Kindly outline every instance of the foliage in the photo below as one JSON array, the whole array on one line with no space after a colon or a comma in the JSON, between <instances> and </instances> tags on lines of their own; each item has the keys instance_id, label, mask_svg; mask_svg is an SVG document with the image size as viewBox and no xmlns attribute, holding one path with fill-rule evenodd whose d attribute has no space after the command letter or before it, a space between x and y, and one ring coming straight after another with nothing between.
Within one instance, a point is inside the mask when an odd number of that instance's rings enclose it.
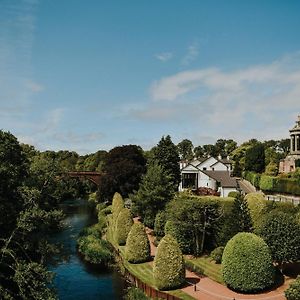
<instances>
[{"instance_id":1,"label":"foliage","mask_svg":"<svg viewBox=\"0 0 300 300\"><path fill-rule=\"evenodd\" d=\"M154 259L153 268L153 274L155 285L159 290L164 290L173 289L180 286L184 283L185 279L185 269L183 257L180 249L178 244L174 238L170 235L166 235L160 242L157 251L156 255Z\"/></svg>"},{"instance_id":2,"label":"foliage","mask_svg":"<svg viewBox=\"0 0 300 300\"><path fill-rule=\"evenodd\" d=\"M179 143L177 145L178 152L180 159L186 160L190 160L193 159L193 144L190 140L186 139L184 139Z\"/></svg>"},{"instance_id":3,"label":"foliage","mask_svg":"<svg viewBox=\"0 0 300 300\"><path fill-rule=\"evenodd\" d=\"M265 167L265 149L263 144L261 143L257 143L250 147L246 150L245 157L245 170L250 171L256 172L257 173L261 173L264 171Z\"/></svg>"},{"instance_id":4,"label":"foliage","mask_svg":"<svg viewBox=\"0 0 300 300\"><path fill-rule=\"evenodd\" d=\"M120 245L125 245L127 237L133 224L133 221L131 213L129 209L125 208L123 208L120 212L117 218L116 223L115 236L116 242Z\"/></svg>"},{"instance_id":5,"label":"foliage","mask_svg":"<svg viewBox=\"0 0 300 300\"><path fill-rule=\"evenodd\" d=\"M230 193L229 191L228 197L236 198L241 194L237 191L231 191Z\"/></svg>"},{"instance_id":6,"label":"foliage","mask_svg":"<svg viewBox=\"0 0 300 300\"><path fill-rule=\"evenodd\" d=\"M164 211L159 211L156 215L154 225L154 233L156 237L160 238L164 236L165 232L165 225L167 220L166 219L166 211L162 210Z\"/></svg>"},{"instance_id":7,"label":"foliage","mask_svg":"<svg viewBox=\"0 0 300 300\"><path fill-rule=\"evenodd\" d=\"M264 195L260 193L250 193L245 196L245 198L247 202L254 229L258 228L261 222L263 216L264 216L268 209L268 205L271 205L271 203L264 199Z\"/></svg>"},{"instance_id":8,"label":"foliage","mask_svg":"<svg viewBox=\"0 0 300 300\"><path fill-rule=\"evenodd\" d=\"M178 153L177 148L172 141L170 136L168 135L165 137L163 136L156 147L154 147L153 152L153 160L152 162L159 164L170 177L170 179L173 185L173 192L176 192L181 179L179 163L180 159Z\"/></svg>"},{"instance_id":9,"label":"foliage","mask_svg":"<svg viewBox=\"0 0 300 300\"><path fill-rule=\"evenodd\" d=\"M85 260L91 263L96 264L103 264L107 265L108 263L112 261L113 256L112 254L112 250L110 245L107 241L103 240L100 238L101 236L96 237L94 234L89 234L91 235L86 235L82 236L77 240L78 246L78 250L83 256Z\"/></svg>"},{"instance_id":10,"label":"foliage","mask_svg":"<svg viewBox=\"0 0 300 300\"><path fill-rule=\"evenodd\" d=\"M231 288L238 291L250 293L259 291L271 286L274 282L274 268L272 264L272 260L269 248L262 238L259 237L252 233L237 233L227 244L224 250L222 261L222 268L223 278L226 284Z\"/></svg>"},{"instance_id":11,"label":"foliage","mask_svg":"<svg viewBox=\"0 0 300 300\"><path fill-rule=\"evenodd\" d=\"M170 176L166 172L163 167L154 162L154 163L148 166L147 173L143 176L141 184L139 190L135 194L131 196L133 203L133 208L142 218L145 225L149 227L153 228L156 214L160 211L164 209L166 205L172 198L174 194L173 184Z\"/></svg>"},{"instance_id":12,"label":"foliage","mask_svg":"<svg viewBox=\"0 0 300 300\"><path fill-rule=\"evenodd\" d=\"M184 254L186 254L193 253L194 247L194 239L192 235L190 234L189 230L189 226L187 226L182 222L167 221L165 225L165 234L168 234L175 238L178 243L181 250Z\"/></svg>"},{"instance_id":13,"label":"foliage","mask_svg":"<svg viewBox=\"0 0 300 300\"><path fill-rule=\"evenodd\" d=\"M102 167L103 174L99 188L101 201L111 201L112 197L115 192L119 192L123 197L126 197L135 190L137 190L142 176L146 170L146 160L144 156L141 148L135 145L123 145L125 146L116 147L109 151L105 158L103 168Z\"/></svg>"},{"instance_id":14,"label":"foliage","mask_svg":"<svg viewBox=\"0 0 300 300\"><path fill-rule=\"evenodd\" d=\"M300 277L298 274L298 276L290 285L288 289L286 289L284 293L287 300L296 300L300 299Z\"/></svg>"},{"instance_id":15,"label":"foliage","mask_svg":"<svg viewBox=\"0 0 300 300\"><path fill-rule=\"evenodd\" d=\"M192 244L194 245L192 253L197 256L201 254L207 245L208 236L213 239L212 235L214 231L214 225L220 217L222 213L221 209L221 205L219 202L219 197L204 197L190 196L183 193L180 193L177 197L168 204L167 208L168 220L173 221L179 229L179 227L186 232L183 236L190 235L193 240Z\"/></svg>"},{"instance_id":16,"label":"foliage","mask_svg":"<svg viewBox=\"0 0 300 300\"><path fill-rule=\"evenodd\" d=\"M215 264L220 264L222 260L223 250L224 252L224 248L225 247L221 246L216 248L210 253L210 257L217 263Z\"/></svg>"},{"instance_id":17,"label":"foliage","mask_svg":"<svg viewBox=\"0 0 300 300\"><path fill-rule=\"evenodd\" d=\"M131 287L127 289L127 292L125 298L127 300L146 300L150 299L150 298L146 296L142 290L136 287Z\"/></svg>"},{"instance_id":18,"label":"foliage","mask_svg":"<svg viewBox=\"0 0 300 300\"><path fill-rule=\"evenodd\" d=\"M115 223L121 210L124 208L124 201L121 195L120 194L116 192L113 197L111 210L112 212L113 222Z\"/></svg>"},{"instance_id":19,"label":"foliage","mask_svg":"<svg viewBox=\"0 0 300 300\"><path fill-rule=\"evenodd\" d=\"M125 257L129 262L134 263L139 263L147 261L150 259L150 244L148 238L148 237L145 231L145 227L140 223L136 223L132 225L132 226L127 238L125 252Z\"/></svg>"},{"instance_id":20,"label":"foliage","mask_svg":"<svg viewBox=\"0 0 300 300\"><path fill-rule=\"evenodd\" d=\"M297 262L300 258L300 226L297 222L294 215L293 215L278 211L273 211L265 216L261 225L258 230L258 234L263 238L268 245L272 254L273 260L281 265L284 262Z\"/></svg>"}]
</instances>

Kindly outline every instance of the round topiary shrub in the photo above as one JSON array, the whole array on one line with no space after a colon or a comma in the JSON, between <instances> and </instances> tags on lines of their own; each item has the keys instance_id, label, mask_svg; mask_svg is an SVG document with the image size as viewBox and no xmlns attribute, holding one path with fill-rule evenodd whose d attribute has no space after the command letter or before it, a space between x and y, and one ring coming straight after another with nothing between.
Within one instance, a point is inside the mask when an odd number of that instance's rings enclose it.
<instances>
[{"instance_id":1,"label":"round topiary shrub","mask_svg":"<svg viewBox=\"0 0 300 300\"><path fill-rule=\"evenodd\" d=\"M242 292L246 292L246 293L259 291L271 286L274 282L274 276L275 274L270 251L263 239L252 233L238 233L226 244L222 258L222 267L223 279L228 286L233 289Z\"/></svg>"},{"instance_id":2,"label":"round topiary shrub","mask_svg":"<svg viewBox=\"0 0 300 300\"><path fill-rule=\"evenodd\" d=\"M223 250L224 252L224 248L225 247L221 246L216 248L210 253L210 257L217 263L215 264L220 264L222 260Z\"/></svg>"},{"instance_id":3,"label":"round topiary shrub","mask_svg":"<svg viewBox=\"0 0 300 300\"><path fill-rule=\"evenodd\" d=\"M300 277L299 274L295 281L293 281L290 285L288 289L286 289L284 293L287 300L296 300L300 299Z\"/></svg>"},{"instance_id":4,"label":"round topiary shrub","mask_svg":"<svg viewBox=\"0 0 300 300\"><path fill-rule=\"evenodd\" d=\"M150 245L147 234L146 233L144 225L140 223L136 223L132 225L132 226L127 238L125 252L125 259L132 263L139 263L144 262L149 260L151 255L150 250Z\"/></svg>"},{"instance_id":5,"label":"round topiary shrub","mask_svg":"<svg viewBox=\"0 0 300 300\"><path fill-rule=\"evenodd\" d=\"M116 242L120 245L125 245L127 237L133 224L133 221L131 213L129 209L125 208L121 210L117 218L115 232L115 238Z\"/></svg>"},{"instance_id":6,"label":"round topiary shrub","mask_svg":"<svg viewBox=\"0 0 300 300\"><path fill-rule=\"evenodd\" d=\"M159 243L153 265L153 272L154 282L156 286L159 290L167 290L176 288L182 285L185 281L185 268L183 256L178 244L176 240L171 235L167 234Z\"/></svg>"}]
</instances>

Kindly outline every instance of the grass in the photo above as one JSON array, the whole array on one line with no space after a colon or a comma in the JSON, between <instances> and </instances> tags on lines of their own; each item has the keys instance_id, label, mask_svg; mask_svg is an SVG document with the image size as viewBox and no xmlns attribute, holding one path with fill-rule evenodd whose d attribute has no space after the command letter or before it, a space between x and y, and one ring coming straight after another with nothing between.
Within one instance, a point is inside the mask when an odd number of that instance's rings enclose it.
<instances>
[{"instance_id":1,"label":"grass","mask_svg":"<svg viewBox=\"0 0 300 300\"><path fill-rule=\"evenodd\" d=\"M191 259L187 257L185 257L186 265L191 268L192 266L195 271L196 272L204 275L219 283L224 284L223 278L222 277L221 264L217 264L213 261L212 261L210 257L205 255L205 256L200 257Z\"/></svg>"}]
</instances>

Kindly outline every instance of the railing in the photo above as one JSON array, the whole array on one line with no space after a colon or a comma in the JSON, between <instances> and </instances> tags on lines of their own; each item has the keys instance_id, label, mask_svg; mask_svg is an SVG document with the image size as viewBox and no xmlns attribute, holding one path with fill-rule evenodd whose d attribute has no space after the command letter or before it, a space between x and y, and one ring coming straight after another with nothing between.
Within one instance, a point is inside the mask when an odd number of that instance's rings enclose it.
<instances>
[{"instance_id":1,"label":"railing","mask_svg":"<svg viewBox=\"0 0 300 300\"><path fill-rule=\"evenodd\" d=\"M295 205L299 205L300 203L300 198L293 197L289 197L281 195L266 195L265 198L266 200L280 202L286 202L291 203Z\"/></svg>"}]
</instances>

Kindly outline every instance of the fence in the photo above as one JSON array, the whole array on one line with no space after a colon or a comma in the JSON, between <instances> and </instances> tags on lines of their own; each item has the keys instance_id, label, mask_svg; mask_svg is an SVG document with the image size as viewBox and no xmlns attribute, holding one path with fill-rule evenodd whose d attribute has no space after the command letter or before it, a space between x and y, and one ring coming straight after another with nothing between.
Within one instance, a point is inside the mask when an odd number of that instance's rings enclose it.
<instances>
[{"instance_id":1,"label":"fence","mask_svg":"<svg viewBox=\"0 0 300 300\"><path fill-rule=\"evenodd\" d=\"M295 205L299 205L300 203L300 198L289 197L281 195L267 195L266 194L265 199L271 201L284 202L291 203Z\"/></svg>"}]
</instances>

